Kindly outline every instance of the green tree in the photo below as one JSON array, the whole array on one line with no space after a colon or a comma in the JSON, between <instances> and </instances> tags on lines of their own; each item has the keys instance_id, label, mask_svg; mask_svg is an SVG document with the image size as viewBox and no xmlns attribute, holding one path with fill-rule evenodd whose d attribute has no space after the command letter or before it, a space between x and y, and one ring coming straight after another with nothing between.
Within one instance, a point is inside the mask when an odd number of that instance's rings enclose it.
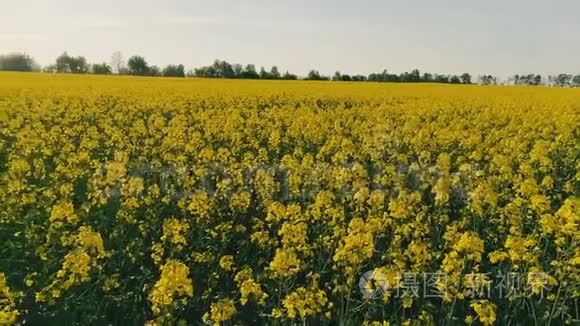
<instances>
[{"instance_id":1,"label":"green tree","mask_svg":"<svg viewBox=\"0 0 580 326\"><path fill-rule=\"evenodd\" d=\"M421 77L420 72L418 69L413 69L409 75L409 81L412 82L419 82L421 81Z\"/></svg>"},{"instance_id":2,"label":"green tree","mask_svg":"<svg viewBox=\"0 0 580 326\"><path fill-rule=\"evenodd\" d=\"M215 60L213 64L214 69L216 73L216 77L225 78L233 78L235 77L235 73L233 68L231 64L225 61L221 60Z\"/></svg>"},{"instance_id":3,"label":"green tree","mask_svg":"<svg viewBox=\"0 0 580 326\"><path fill-rule=\"evenodd\" d=\"M463 73L460 77L461 83L464 84L471 84L471 78L472 78L470 74L468 73Z\"/></svg>"},{"instance_id":4,"label":"green tree","mask_svg":"<svg viewBox=\"0 0 580 326\"><path fill-rule=\"evenodd\" d=\"M424 82L433 82L433 75L430 73L424 73L421 79Z\"/></svg>"},{"instance_id":5,"label":"green tree","mask_svg":"<svg viewBox=\"0 0 580 326\"><path fill-rule=\"evenodd\" d=\"M214 67L212 66L203 66L205 67L195 68L194 70L194 74L196 77L209 78L213 78L217 77L217 73Z\"/></svg>"},{"instance_id":6,"label":"green tree","mask_svg":"<svg viewBox=\"0 0 580 326\"><path fill-rule=\"evenodd\" d=\"M36 71L40 70L38 66L32 58L26 54L22 53L13 53L9 54L0 56L0 70L9 71Z\"/></svg>"},{"instance_id":7,"label":"green tree","mask_svg":"<svg viewBox=\"0 0 580 326\"><path fill-rule=\"evenodd\" d=\"M244 69L242 64L233 64L232 66L234 73L234 78L241 78L244 76L242 76Z\"/></svg>"},{"instance_id":8,"label":"green tree","mask_svg":"<svg viewBox=\"0 0 580 326\"><path fill-rule=\"evenodd\" d=\"M448 76L439 74L434 74L434 78L433 76L434 82L439 83L449 83L449 81L450 81Z\"/></svg>"},{"instance_id":9,"label":"green tree","mask_svg":"<svg viewBox=\"0 0 580 326\"><path fill-rule=\"evenodd\" d=\"M149 66L148 72L147 75L150 76L161 76L161 72L159 68L160 67L154 66Z\"/></svg>"},{"instance_id":10,"label":"green tree","mask_svg":"<svg viewBox=\"0 0 580 326\"><path fill-rule=\"evenodd\" d=\"M70 56L65 52L58 57L57 56L56 62L55 69L56 67L56 72L61 73L74 73L76 74L87 73L89 69L89 65L87 63L85 58L81 56L76 57Z\"/></svg>"},{"instance_id":11,"label":"green tree","mask_svg":"<svg viewBox=\"0 0 580 326\"><path fill-rule=\"evenodd\" d=\"M308 80L329 80L330 78L326 76L321 75L318 71L313 69L314 70L310 70L310 71L305 79Z\"/></svg>"},{"instance_id":12,"label":"green tree","mask_svg":"<svg viewBox=\"0 0 580 326\"><path fill-rule=\"evenodd\" d=\"M484 75L479 77L479 83L483 85L492 85L497 83L497 81L495 77L491 75Z\"/></svg>"},{"instance_id":13,"label":"green tree","mask_svg":"<svg viewBox=\"0 0 580 326\"><path fill-rule=\"evenodd\" d=\"M561 87L570 86L573 76L569 74L559 74L555 79L555 83L556 85Z\"/></svg>"},{"instance_id":14,"label":"green tree","mask_svg":"<svg viewBox=\"0 0 580 326\"><path fill-rule=\"evenodd\" d=\"M282 79L287 80L296 80L298 79L297 75L289 73L287 70L282 76Z\"/></svg>"},{"instance_id":15,"label":"green tree","mask_svg":"<svg viewBox=\"0 0 580 326\"><path fill-rule=\"evenodd\" d=\"M454 75L449 78L449 83L454 84L459 84L461 83L461 79L458 76Z\"/></svg>"},{"instance_id":16,"label":"green tree","mask_svg":"<svg viewBox=\"0 0 580 326\"><path fill-rule=\"evenodd\" d=\"M242 74L243 78L250 79L259 79L260 76L259 75L256 70L255 65L251 64L247 64L245 68L243 73Z\"/></svg>"},{"instance_id":17,"label":"green tree","mask_svg":"<svg viewBox=\"0 0 580 326\"><path fill-rule=\"evenodd\" d=\"M272 79L270 75L264 68L265 67L261 67L260 70L260 74L259 72L260 79Z\"/></svg>"},{"instance_id":18,"label":"green tree","mask_svg":"<svg viewBox=\"0 0 580 326\"><path fill-rule=\"evenodd\" d=\"M169 65L164 68L161 74L165 77L185 77L185 73L184 66L181 64L177 65Z\"/></svg>"},{"instance_id":19,"label":"green tree","mask_svg":"<svg viewBox=\"0 0 580 326\"><path fill-rule=\"evenodd\" d=\"M92 64L91 67L90 71L94 74L104 75L108 75L112 73L112 69L111 66L106 63L102 63L100 64Z\"/></svg>"},{"instance_id":20,"label":"green tree","mask_svg":"<svg viewBox=\"0 0 580 326\"><path fill-rule=\"evenodd\" d=\"M136 55L129 58L128 63L129 73L132 75L137 75L142 76L149 75L150 73L150 69L144 57Z\"/></svg>"},{"instance_id":21,"label":"green tree","mask_svg":"<svg viewBox=\"0 0 580 326\"><path fill-rule=\"evenodd\" d=\"M281 78L281 74L280 73L277 66L272 66L270 70L270 75L272 79L279 79Z\"/></svg>"}]
</instances>

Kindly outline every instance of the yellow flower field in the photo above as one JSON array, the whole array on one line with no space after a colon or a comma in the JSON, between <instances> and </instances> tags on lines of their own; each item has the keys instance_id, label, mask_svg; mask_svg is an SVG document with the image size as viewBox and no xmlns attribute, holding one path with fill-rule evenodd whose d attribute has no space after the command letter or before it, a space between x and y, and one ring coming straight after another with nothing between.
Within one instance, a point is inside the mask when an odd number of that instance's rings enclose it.
<instances>
[{"instance_id":1,"label":"yellow flower field","mask_svg":"<svg viewBox=\"0 0 580 326\"><path fill-rule=\"evenodd\" d=\"M319 325L565 324L579 323L580 268L579 221L580 89L459 85L181 79L0 73L0 324L130 324Z\"/></svg>"}]
</instances>

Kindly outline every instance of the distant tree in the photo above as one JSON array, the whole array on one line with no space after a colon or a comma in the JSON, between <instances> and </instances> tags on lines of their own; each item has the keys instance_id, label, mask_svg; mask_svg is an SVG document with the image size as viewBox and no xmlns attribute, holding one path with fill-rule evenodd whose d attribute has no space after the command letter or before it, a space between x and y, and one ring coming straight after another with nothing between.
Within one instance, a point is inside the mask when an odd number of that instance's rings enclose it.
<instances>
[{"instance_id":1,"label":"distant tree","mask_svg":"<svg viewBox=\"0 0 580 326\"><path fill-rule=\"evenodd\" d=\"M262 67L259 73L257 72L255 67L253 64L249 64L244 67L240 64L231 64L225 61L219 60L215 60L211 66L206 66L198 68L195 68L192 74L198 77L217 78L232 78L255 79L277 79L281 78L278 68L274 66L269 72Z\"/></svg>"},{"instance_id":2,"label":"distant tree","mask_svg":"<svg viewBox=\"0 0 580 326\"><path fill-rule=\"evenodd\" d=\"M150 70L148 65L144 57L136 55L129 58L128 62L128 66L129 72L132 75L137 75L141 76L150 75Z\"/></svg>"},{"instance_id":3,"label":"distant tree","mask_svg":"<svg viewBox=\"0 0 580 326\"><path fill-rule=\"evenodd\" d=\"M100 64L92 64L90 69L91 73L96 74L104 75L108 75L112 73L112 69L111 66L106 63L102 63Z\"/></svg>"},{"instance_id":4,"label":"distant tree","mask_svg":"<svg viewBox=\"0 0 580 326\"><path fill-rule=\"evenodd\" d=\"M38 66L35 62L29 55L22 53L13 53L5 55L0 55L0 70L7 71L20 71L24 72L36 71L40 70Z\"/></svg>"},{"instance_id":5,"label":"distant tree","mask_svg":"<svg viewBox=\"0 0 580 326\"><path fill-rule=\"evenodd\" d=\"M542 85L543 81L543 77L541 75L537 74L536 74L533 79L533 85L537 86Z\"/></svg>"},{"instance_id":6,"label":"distant tree","mask_svg":"<svg viewBox=\"0 0 580 326\"><path fill-rule=\"evenodd\" d=\"M484 75L479 77L479 83L483 85L492 85L497 83L496 78L491 75Z\"/></svg>"},{"instance_id":7,"label":"distant tree","mask_svg":"<svg viewBox=\"0 0 580 326\"><path fill-rule=\"evenodd\" d=\"M305 78L308 80L320 80L321 78L321 77L318 71L314 70L310 70L307 77Z\"/></svg>"},{"instance_id":8,"label":"distant tree","mask_svg":"<svg viewBox=\"0 0 580 326\"><path fill-rule=\"evenodd\" d=\"M515 85L537 86L542 84L542 77L541 75L533 74L527 74L517 75L518 74L514 75L513 80L514 85Z\"/></svg>"},{"instance_id":9,"label":"distant tree","mask_svg":"<svg viewBox=\"0 0 580 326\"><path fill-rule=\"evenodd\" d=\"M426 73L421 74L418 69L414 69L409 72L405 72L398 74L390 74L385 68L382 72L376 73L372 73L367 76L358 74L356 75L343 74L337 70L332 77L322 75L313 68L303 80L322 80L347 81L394 82L427 82L442 83L469 84L473 83L472 77L468 72L461 75L449 75ZM215 60L213 65L196 68L192 71L188 72L186 76L191 76L215 78L269 79L298 79L297 75L291 74L287 71L282 75L276 66L272 66L269 70L262 66L258 72L254 64L250 64L243 66L240 64L231 64L225 61ZM542 83L538 81L539 75L530 74L524 77L518 76L517 78L525 81L531 85ZM478 78L478 82L482 84L497 84L496 78L490 75L485 75Z\"/></svg>"},{"instance_id":10,"label":"distant tree","mask_svg":"<svg viewBox=\"0 0 580 326\"><path fill-rule=\"evenodd\" d=\"M471 84L471 75L469 73L465 73L461 75L460 78L462 84Z\"/></svg>"},{"instance_id":11,"label":"distant tree","mask_svg":"<svg viewBox=\"0 0 580 326\"><path fill-rule=\"evenodd\" d=\"M87 73L89 68L89 66L84 57L80 56L75 58L71 61L71 72L74 73Z\"/></svg>"},{"instance_id":12,"label":"distant tree","mask_svg":"<svg viewBox=\"0 0 580 326\"><path fill-rule=\"evenodd\" d=\"M529 74L525 75L521 75L519 79L519 84L524 85L534 86L538 86L542 84L542 76L538 74Z\"/></svg>"},{"instance_id":13,"label":"distant tree","mask_svg":"<svg viewBox=\"0 0 580 326\"><path fill-rule=\"evenodd\" d=\"M65 52L58 57L57 56L56 63L56 72L63 73L69 73L71 72L70 65L70 61L71 57L66 53L68 52Z\"/></svg>"},{"instance_id":14,"label":"distant tree","mask_svg":"<svg viewBox=\"0 0 580 326\"><path fill-rule=\"evenodd\" d=\"M63 73L70 73L70 66L69 68L70 56L66 53L68 52L65 52L58 57L57 56L56 63L56 72Z\"/></svg>"},{"instance_id":15,"label":"distant tree","mask_svg":"<svg viewBox=\"0 0 580 326\"><path fill-rule=\"evenodd\" d=\"M208 78L213 78L217 77L216 71L215 70L213 66L203 66L205 67L195 68L193 74L193 75L197 77Z\"/></svg>"},{"instance_id":16,"label":"distant tree","mask_svg":"<svg viewBox=\"0 0 580 326\"><path fill-rule=\"evenodd\" d=\"M569 74L559 74L555 79L555 84L558 86L563 87L570 86L573 76Z\"/></svg>"},{"instance_id":17,"label":"distant tree","mask_svg":"<svg viewBox=\"0 0 580 326\"><path fill-rule=\"evenodd\" d=\"M454 84L459 84L461 83L461 79L457 76L456 75L452 75L449 79L449 83Z\"/></svg>"},{"instance_id":18,"label":"distant tree","mask_svg":"<svg viewBox=\"0 0 580 326\"><path fill-rule=\"evenodd\" d=\"M573 77L572 82L574 86L579 87L580 87L580 75L577 75Z\"/></svg>"},{"instance_id":19,"label":"distant tree","mask_svg":"<svg viewBox=\"0 0 580 326\"><path fill-rule=\"evenodd\" d=\"M430 73L424 73L421 79L421 81L426 82L433 82L433 75Z\"/></svg>"},{"instance_id":20,"label":"distant tree","mask_svg":"<svg viewBox=\"0 0 580 326\"><path fill-rule=\"evenodd\" d=\"M56 60L56 71L60 73L74 73L76 74L87 73L89 69L89 65L87 63L85 58L81 56L76 57L70 56L65 52L59 56Z\"/></svg>"},{"instance_id":21,"label":"distant tree","mask_svg":"<svg viewBox=\"0 0 580 326\"><path fill-rule=\"evenodd\" d=\"M513 76L512 80L514 85L515 85L537 86L542 84L542 76L538 74L517 74Z\"/></svg>"},{"instance_id":22,"label":"distant tree","mask_svg":"<svg viewBox=\"0 0 580 326\"><path fill-rule=\"evenodd\" d=\"M367 80L371 82L381 82L383 81L381 77L382 77L380 73L372 73L368 75Z\"/></svg>"},{"instance_id":23,"label":"distant tree","mask_svg":"<svg viewBox=\"0 0 580 326\"><path fill-rule=\"evenodd\" d=\"M155 66L151 66L148 68L147 75L149 76L158 77L156 76L161 76L161 72L159 68L160 67Z\"/></svg>"},{"instance_id":24,"label":"distant tree","mask_svg":"<svg viewBox=\"0 0 580 326\"><path fill-rule=\"evenodd\" d=\"M448 83L450 82L450 78L448 76L439 74L434 74L434 82L439 83Z\"/></svg>"},{"instance_id":25,"label":"distant tree","mask_svg":"<svg viewBox=\"0 0 580 326\"><path fill-rule=\"evenodd\" d=\"M243 73L242 74L243 78L250 79L259 79L260 77L256 70L255 66L252 64L248 64L245 68Z\"/></svg>"},{"instance_id":26,"label":"distant tree","mask_svg":"<svg viewBox=\"0 0 580 326\"><path fill-rule=\"evenodd\" d=\"M419 82L421 81L421 77L420 72L418 69L415 69L411 71L411 72L408 76L410 82Z\"/></svg>"},{"instance_id":27,"label":"distant tree","mask_svg":"<svg viewBox=\"0 0 580 326\"><path fill-rule=\"evenodd\" d=\"M281 75L277 66L272 66L270 70L270 75L272 79L280 79L281 77Z\"/></svg>"},{"instance_id":28,"label":"distant tree","mask_svg":"<svg viewBox=\"0 0 580 326\"><path fill-rule=\"evenodd\" d=\"M399 74L399 81L402 82L410 82L410 74L408 72L404 72L404 73Z\"/></svg>"},{"instance_id":29,"label":"distant tree","mask_svg":"<svg viewBox=\"0 0 580 326\"><path fill-rule=\"evenodd\" d=\"M184 66L181 64L177 65L169 65L164 68L161 74L165 77L185 77L185 73Z\"/></svg>"},{"instance_id":30,"label":"distant tree","mask_svg":"<svg viewBox=\"0 0 580 326\"><path fill-rule=\"evenodd\" d=\"M216 75L215 77L224 78L233 78L235 77L235 73L233 68L231 64L225 61L219 60L215 60L213 64L213 65Z\"/></svg>"},{"instance_id":31,"label":"distant tree","mask_svg":"<svg viewBox=\"0 0 580 326\"><path fill-rule=\"evenodd\" d=\"M260 74L259 72L260 79L272 79L269 73L269 72L266 71L264 67L261 67L260 70Z\"/></svg>"},{"instance_id":32,"label":"distant tree","mask_svg":"<svg viewBox=\"0 0 580 326\"><path fill-rule=\"evenodd\" d=\"M395 74L390 74L385 68L382 72L378 73L373 73L369 74L366 80L368 81L375 82L400 82L407 81L410 79L409 75L411 74L407 73L403 73L399 75Z\"/></svg>"},{"instance_id":33,"label":"distant tree","mask_svg":"<svg viewBox=\"0 0 580 326\"><path fill-rule=\"evenodd\" d=\"M296 80L298 79L297 75L289 73L287 70L282 76L282 79L287 80Z\"/></svg>"},{"instance_id":34,"label":"distant tree","mask_svg":"<svg viewBox=\"0 0 580 326\"><path fill-rule=\"evenodd\" d=\"M336 71L332 78L333 81L352 81L352 77L350 75L346 74L342 74L338 71ZM365 79L366 81L366 76Z\"/></svg>"},{"instance_id":35,"label":"distant tree","mask_svg":"<svg viewBox=\"0 0 580 326\"><path fill-rule=\"evenodd\" d=\"M232 68L234 72L234 78L242 78L242 75L244 70L243 65L239 64L234 64L233 63Z\"/></svg>"},{"instance_id":36,"label":"distant tree","mask_svg":"<svg viewBox=\"0 0 580 326\"><path fill-rule=\"evenodd\" d=\"M119 74L121 74L126 69L125 64L122 53L119 51L117 51L112 54L111 59L110 65L114 73Z\"/></svg>"},{"instance_id":37,"label":"distant tree","mask_svg":"<svg viewBox=\"0 0 580 326\"><path fill-rule=\"evenodd\" d=\"M388 69L383 69L383 71L382 72L378 74L378 77L379 81L384 82L391 82L398 81L400 80L398 76L394 74L389 74L387 70Z\"/></svg>"},{"instance_id":38,"label":"distant tree","mask_svg":"<svg viewBox=\"0 0 580 326\"><path fill-rule=\"evenodd\" d=\"M320 75L320 73L316 70L310 70L307 77L304 79L309 80L329 80L330 78L326 76Z\"/></svg>"}]
</instances>

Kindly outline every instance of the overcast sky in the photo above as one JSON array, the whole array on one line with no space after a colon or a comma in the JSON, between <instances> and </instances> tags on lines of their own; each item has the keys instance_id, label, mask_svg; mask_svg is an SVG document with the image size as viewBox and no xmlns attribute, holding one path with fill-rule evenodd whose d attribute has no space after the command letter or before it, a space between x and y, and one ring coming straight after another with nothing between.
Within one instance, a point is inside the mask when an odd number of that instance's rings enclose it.
<instances>
[{"instance_id":1,"label":"overcast sky","mask_svg":"<svg viewBox=\"0 0 580 326\"><path fill-rule=\"evenodd\" d=\"M470 72L474 74L489 73L504 76L510 73L580 73L580 0L488 0L484 1L448 0L350 0L250 0L246 1L200 0L86 0L0 0L0 52L25 51L43 65L53 63L56 57L65 50L72 55L84 55L89 62L109 62L113 51L121 51L126 58L134 54L141 54L152 64L161 66L181 62L188 68L210 64L216 57L234 63L255 63L258 67L275 65L301 75L314 68L327 75L339 70L345 73L371 73L385 68L395 73L417 68L423 71L447 73Z\"/></svg>"}]
</instances>

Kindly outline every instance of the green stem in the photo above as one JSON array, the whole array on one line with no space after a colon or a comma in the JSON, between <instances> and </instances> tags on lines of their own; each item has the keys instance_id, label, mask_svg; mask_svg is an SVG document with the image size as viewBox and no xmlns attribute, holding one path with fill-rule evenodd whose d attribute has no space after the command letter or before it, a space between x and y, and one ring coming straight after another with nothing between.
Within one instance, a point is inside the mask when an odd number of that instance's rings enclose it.
<instances>
[{"instance_id":1,"label":"green stem","mask_svg":"<svg viewBox=\"0 0 580 326\"><path fill-rule=\"evenodd\" d=\"M556 306L559 299L560 294L561 290L561 285L559 285L558 288L557 294L551 309L550 312L548 320L547 325L550 325L554 314L555 312Z\"/></svg>"}]
</instances>

